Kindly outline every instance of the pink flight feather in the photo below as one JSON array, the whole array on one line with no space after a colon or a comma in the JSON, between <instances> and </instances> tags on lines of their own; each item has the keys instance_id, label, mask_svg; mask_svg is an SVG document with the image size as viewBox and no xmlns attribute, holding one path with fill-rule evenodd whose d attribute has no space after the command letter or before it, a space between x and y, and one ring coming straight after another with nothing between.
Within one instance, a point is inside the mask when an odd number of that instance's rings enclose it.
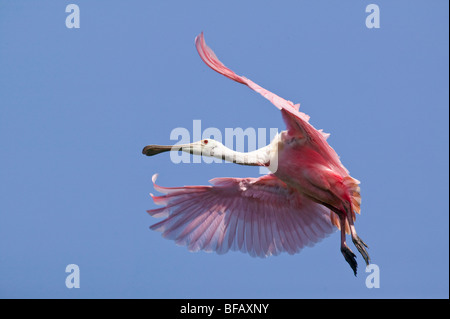
<instances>
[{"instance_id":1,"label":"pink flight feather","mask_svg":"<svg viewBox=\"0 0 450 319\"><path fill-rule=\"evenodd\" d=\"M194 251L202 250L209 251L215 251L221 254L230 250L238 250L248 253L253 256L264 257L285 252L292 254L299 252L304 246L311 246L333 232L334 228L332 224L329 209L312 201L288 186L273 175L268 175L258 178L218 178L211 180L212 186L197 186L170 188L154 185L156 189L165 194L157 199L156 203L164 203L165 207L147 211L151 216L160 217L163 210L167 218L156 224L152 225L151 229L162 232L163 237L174 240L177 244L187 246L189 250Z\"/></svg>"}]
</instances>

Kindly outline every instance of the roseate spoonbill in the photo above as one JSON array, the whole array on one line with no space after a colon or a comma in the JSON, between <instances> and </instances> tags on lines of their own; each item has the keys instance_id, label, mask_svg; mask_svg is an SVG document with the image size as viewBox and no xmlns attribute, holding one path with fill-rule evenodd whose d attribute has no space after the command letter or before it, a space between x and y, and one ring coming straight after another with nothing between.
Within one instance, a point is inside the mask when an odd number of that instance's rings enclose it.
<instances>
[{"instance_id":1,"label":"roseate spoonbill","mask_svg":"<svg viewBox=\"0 0 450 319\"><path fill-rule=\"evenodd\" d=\"M351 235L352 240L368 266L369 256L366 250L367 245L357 235L354 224L356 213L360 213L360 194L359 181L351 177L336 153L326 140L329 135L313 127L309 122L309 116L299 111L299 104L294 104L266 90L245 77L236 74L221 63L212 50L207 46L202 33L194 39L197 50L202 60L211 68L221 74L254 90L270 101L280 110L287 129L276 136L269 145L255 151L246 153L237 152L212 139L206 139L189 144L171 146L147 145L141 153L151 156L168 151L183 151L193 154L218 158L242 165L267 166L272 173L258 178L215 178L210 181L212 186L163 187L156 185L156 173L152 178L155 189L166 195L152 197L155 203L164 207L147 211L152 217L167 217L149 228L162 232L163 237L174 240L177 244L187 246L190 251L215 251L221 255L231 249L246 252L253 256L265 257L285 251L291 254L297 253L305 246L311 246L332 232L335 225L341 232L341 252L356 276L357 268L356 256L346 244L346 233Z\"/></svg>"}]
</instances>

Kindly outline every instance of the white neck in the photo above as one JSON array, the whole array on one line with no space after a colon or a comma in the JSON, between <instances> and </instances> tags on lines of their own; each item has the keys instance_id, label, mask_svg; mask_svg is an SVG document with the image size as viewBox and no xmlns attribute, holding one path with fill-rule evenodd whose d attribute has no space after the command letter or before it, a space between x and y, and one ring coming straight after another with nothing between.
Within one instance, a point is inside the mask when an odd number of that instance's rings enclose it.
<instances>
[{"instance_id":1,"label":"white neck","mask_svg":"<svg viewBox=\"0 0 450 319\"><path fill-rule=\"evenodd\" d=\"M261 148L251 152L239 152L232 150L228 148L223 145L217 145L213 150L210 155L204 153L204 155L222 159L226 161L242 165L257 166L267 166L270 161L270 145Z\"/></svg>"},{"instance_id":2,"label":"white neck","mask_svg":"<svg viewBox=\"0 0 450 319\"><path fill-rule=\"evenodd\" d=\"M251 152L238 152L228 148L219 142L212 140L206 140L195 142L190 144L176 145L171 147L167 146L149 145L144 150L149 157L163 151L176 151L180 150L195 155L211 157L242 165L257 166L267 166L272 171L271 167L276 169L278 152L278 146L280 139L280 134L278 134L269 145L266 146Z\"/></svg>"}]
</instances>

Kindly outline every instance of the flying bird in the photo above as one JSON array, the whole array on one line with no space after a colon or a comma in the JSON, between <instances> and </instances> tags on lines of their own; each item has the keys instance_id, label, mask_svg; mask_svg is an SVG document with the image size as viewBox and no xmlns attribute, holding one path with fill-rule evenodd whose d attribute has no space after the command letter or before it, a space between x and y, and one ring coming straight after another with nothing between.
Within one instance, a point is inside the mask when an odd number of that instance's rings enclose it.
<instances>
[{"instance_id":1,"label":"flying bird","mask_svg":"<svg viewBox=\"0 0 450 319\"><path fill-rule=\"evenodd\" d=\"M328 134L314 128L309 122L309 116L299 110L299 105L286 100L265 89L243 76L238 75L223 64L206 44L202 32L195 40L196 48L202 60L215 71L259 93L279 109L287 129L276 136L270 144L255 151L245 153L237 152L212 139L205 139L193 143L173 146L147 145L141 153L151 156L168 151L182 151L197 155L213 157L241 165L264 166L270 170L270 174L257 178L213 178L208 186L162 187L156 184L156 173L152 178L155 190L165 195L159 196L151 195L155 204L164 206L147 212L154 217L166 217L154 225L150 229L162 232L163 237L173 240L179 245L187 246L190 251L213 251L222 254L230 250L239 250L252 256L265 257L285 252L292 254L298 253L303 247L313 245L337 229L341 232L340 250L356 276L357 270L356 256L346 243L346 234L350 234L354 244L368 266L370 259L364 241L358 236L354 225L356 213L360 213L360 182L349 175L333 148L327 142Z\"/></svg>"}]
</instances>

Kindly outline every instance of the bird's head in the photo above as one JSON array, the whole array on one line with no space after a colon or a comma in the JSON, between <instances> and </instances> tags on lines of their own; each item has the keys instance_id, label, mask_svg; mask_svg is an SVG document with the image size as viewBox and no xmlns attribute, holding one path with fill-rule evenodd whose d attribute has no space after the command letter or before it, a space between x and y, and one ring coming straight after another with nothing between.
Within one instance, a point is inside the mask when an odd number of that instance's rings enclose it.
<instances>
[{"instance_id":1,"label":"bird's head","mask_svg":"<svg viewBox=\"0 0 450 319\"><path fill-rule=\"evenodd\" d=\"M183 151L196 155L211 156L217 155L217 151L222 149L223 144L215 140L211 139L202 139L202 140L183 146Z\"/></svg>"}]
</instances>

